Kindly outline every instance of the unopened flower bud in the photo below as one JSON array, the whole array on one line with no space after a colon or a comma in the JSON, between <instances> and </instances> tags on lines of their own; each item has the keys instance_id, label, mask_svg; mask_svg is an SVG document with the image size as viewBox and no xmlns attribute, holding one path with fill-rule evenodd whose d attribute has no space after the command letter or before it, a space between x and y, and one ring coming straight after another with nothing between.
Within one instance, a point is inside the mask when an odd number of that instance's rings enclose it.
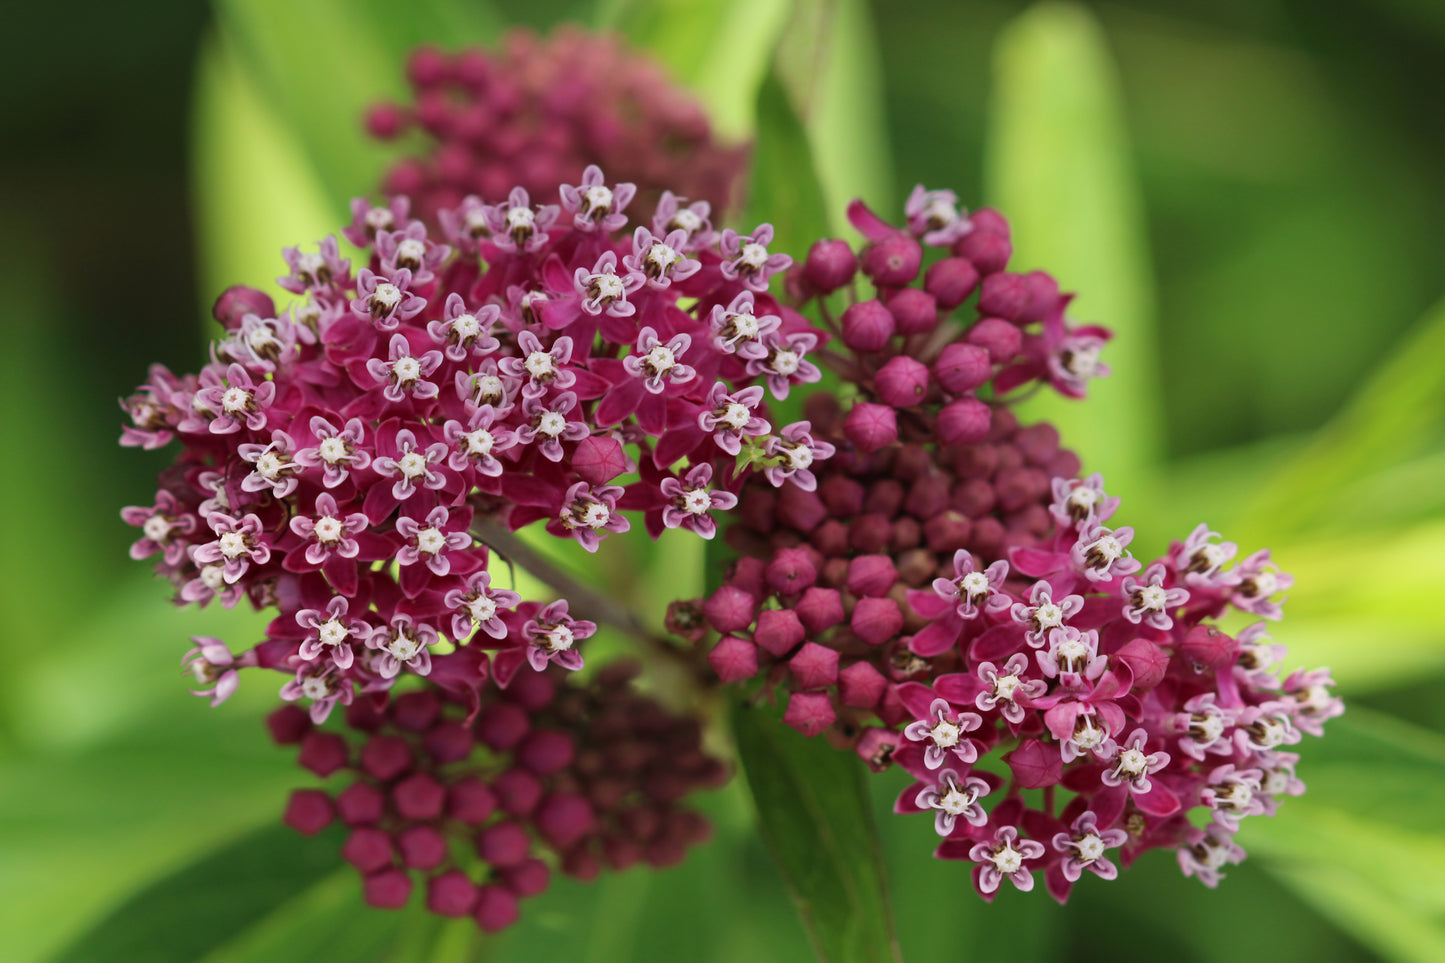
<instances>
[{"instance_id":1,"label":"unopened flower bud","mask_svg":"<svg viewBox=\"0 0 1445 963\"><path fill-rule=\"evenodd\" d=\"M390 868L365 876L363 883L364 902L375 908L396 909L403 907L409 899L413 884L411 878L399 869Z\"/></svg>"},{"instance_id":2,"label":"unopened flower bud","mask_svg":"<svg viewBox=\"0 0 1445 963\"><path fill-rule=\"evenodd\" d=\"M861 402L853 407L845 421L844 428L845 436L862 451L871 452L896 443L898 439L898 429L895 409L886 405Z\"/></svg>"},{"instance_id":3,"label":"unopened flower bud","mask_svg":"<svg viewBox=\"0 0 1445 963\"><path fill-rule=\"evenodd\" d=\"M571 466L583 480L594 486L602 485L628 470L628 459L622 444L611 435L591 435L578 442L571 460Z\"/></svg>"},{"instance_id":4,"label":"unopened flower bud","mask_svg":"<svg viewBox=\"0 0 1445 963\"><path fill-rule=\"evenodd\" d=\"M802 277L811 289L823 294L828 294L850 283L858 268L858 260L851 247L846 241L835 239L824 239L814 243L810 249L802 269Z\"/></svg>"},{"instance_id":5,"label":"unopened flower bud","mask_svg":"<svg viewBox=\"0 0 1445 963\"><path fill-rule=\"evenodd\" d=\"M955 342L944 348L934 366L934 372L940 384L946 391L956 394L963 394L986 383L992 375L992 360L988 349L979 345Z\"/></svg>"},{"instance_id":6,"label":"unopened flower bud","mask_svg":"<svg viewBox=\"0 0 1445 963\"><path fill-rule=\"evenodd\" d=\"M793 609L808 632L818 634L842 622L845 615L841 596L838 590L816 586L807 590Z\"/></svg>"},{"instance_id":7,"label":"unopened flower bud","mask_svg":"<svg viewBox=\"0 0 1445 963\"><path fill-rule=\"evenodd\" d=\"M719 632L734 632L747 628L753 621L756 605L753 596L747 592L733 585L724 585L717 590L705 604L704 612L710 624Z\"/></svg>"},{"instance_id":8,"label":"unopened flower bud","mask_svg":"<svg viewBox=\"0 0 1445 963\"><path fill-rule=\"evenodd\" d=\"M805 634L804 628L796 612L790 609L771 609L760 612L754 638L757 644L780 659L804 640Z\"/></svg>"},{"instance_id":9,"label":"unopened flower bud","mask_svg":"<svg viewBox=\"0 0 1445 963\"><path fill-rule=\"evenodd\" d=\"M283 819L286 824L304 835L315 835L327 827L333 821L333 809L331 800L324 791L313 789L294 790L288 801Z\"/></svg>"},{"instance_id":10,"label":"unopened flower bud","mask_svg":"<svg viewBox=\"0 0 1445 963\"><path fill-rule=\"evenodd\" d=\"M794 692L790 697L782 721L811 739L836 722L836 713L826 693Z\"/></svg>"},{"instance_id":11,"label":"unopened flower bud","mask_svg":"<svg viewBox=\"0 0 1445 963\"><path fill-rule=\"evenodd\" d=\"M897 333L904 335L914 335L931 333L937 326L939 318L939 307L932 293L913 287L906 287L894 294L887 302L888 308L895 318Z\"/></svg>"},{"instance_id":12,"label":"unopened flower bud","mask_svg":"<svg viewBox=\"0 0 1445 963\"><path fill-rule=\"evenodd\" d=\"M811 586L817 578L817 571L812 552L804 547L779 549L768 565L766 577L769 585L781 594L788 595L796 594Z\"/></svg>"},{"instance_id":13,"label":"unopened flower bud","mask_svg":"<svg viewBox=\"0 0 1445 963\"><path fill-rule=\"evenodd\" d=\"M709 664L722 682L729 683L743 680L755 676L759 669L757 647L748 640L729 635L722 638L709 652L707 657Z\"/></svg>"},{"instance_id":14,"label":"unopened flower bud","mask_svg":"<svg viewBox=\"0 0 1445 963\"><path fill-rule=\"evenodd\" d=\"M862 259L862 269L877 285L885 287L898 287L908 284L917 276L922 258L922 248L919 243L906 235L900 233L879 240L868 247Z\"/></svg>"},{"instance_id":15,"label":"unopened flower bud","mask_svg":"<svg viewBox=\"0 0 1445 963\"><path fill-rule=\"evenodd\" d=\"M912 358L899 354L887 362L875 375L875 388L879 397L883 402L896 408L907 408L921 403L926 396L929 384L929 372L927 366Z\"/></svg>"},{"instance_id":16,"label":"unopened flower bud","mask_svg":"<svg viewBox=\"0 0 1445 963\"><path fill-rule=\"evenodd\" d=\"M850 305L843 313L840 321L843 342L856 351L865 352L878 351L886 345L897 329L897 324L893 315L882 303L876 300L867 300Z\"/></svg>"},{"instance_id":17,"label":"unopened flower bud","mask_svg":"<svg viewBox=\"0 0 1445 963\"><path fill-rule=\"evenodd\" d=\"M925 275L924 290L932 296L943 311L950 311L964 302L978 286L980 273L968 259L960 257L950 257L937 262L928 269Z\"/></svg>"},{"instance_id":18,"label":"unopened flower bud","mask_svg":"<svg viewBox=\"0 0 1445 963\"><path fill-rule=\"evenodd\" d=\"M245 285L235 285L225 290L213 305L212 313L215 320L228 330L235 330L241 327L243 318L249 314L265 319L275 317L275 307L273 299L264 292Z\"/></svg>"},{"instance_id":19,"label":"unopened flower bud","mask_svg":"<svg viewBox=\"0 0 1445 963\"><path fill-rule=\"evenodd\" d=\"M861 598L855 606L850 624L853 631L871 645L879 645L896 636L902 630L904 619L898 604L891 598L870 598Z\"/></svg>"},{"instance_id":20,"label":"unopened flower bud","mask_svg":"<svg viewBox=\"0 0 1445 963\"><path fill-rule=\"evenodd\" d=\"M439 915L453 918L467 916L472 912L477 896L477 888L465 874L458 870L451 870L434 877L428 881L427 892L427 907L430 911Z\"/></svg>"},{"instance_id":21,"label":"unopened flower bud","mask_svg":"<svg viewBox=\"0 0 1445 963\"><path fill-rule=\"evenodd\" d=\"M888 685L886 678L868 661L858 661L839 672L840 699L843 705L858 708L873 708L881 698Z\"/></svg>"},{"instance_id":22,"label":"unopened flower bud","mask_svg":"<svg viewBox=\"0 0 1445 963\"><path fill-rule=\"evenodd\" d=\"M987 438L992 415L990 407L977 399L966 397L955 400L943 408L938 414L936 428L939 438L947 445L960 445L977 443Z\"/></svg>"},{"instance_id":23,"label":"unopened flower bud","mask_svg":"<svg viewBox=\"0 0 1445 963\"><path fill-rule=\"evenodd\" d=\"M897 581L897 572L891 559L885 555L874 554L856 557L849 562L847 581L847 589L859 597L869 596L876 597L886 595Z\"/></svg>"}]
</instances>

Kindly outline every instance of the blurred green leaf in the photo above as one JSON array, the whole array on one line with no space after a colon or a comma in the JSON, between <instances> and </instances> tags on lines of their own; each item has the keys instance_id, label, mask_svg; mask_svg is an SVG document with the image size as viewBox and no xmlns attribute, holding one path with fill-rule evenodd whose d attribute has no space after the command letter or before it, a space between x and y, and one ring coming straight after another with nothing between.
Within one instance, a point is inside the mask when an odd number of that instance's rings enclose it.
<instances>
[{"instance_id":1,"label":"blurred green leaf","mask_svg":"<svg viewBox=\"0 0 1445 963\"><path fill-rule=\"evenodd\" d=\"M1065 289L1080 292L1070 311L1074 320L1103 323L1116 333L1104 354L1113 374L1090 384L1088 401L1080 403L1046 393L1021 407L1023 418L1052 420L1071 447L1083 455L1085 471L1102 470L1112 493L1125 497L1126 510L1133 497L1153 491L1162 457L1162 406L1152 302L1153 296L1141 197L1133 169L1118 80L1100 26L1083 6L1047 2L1031 9L1004 29L997 42L986 159L986 195L1010 221L1015 249L1014 270L1047 269Z\"/></svg>"},{"instance_id":2,"label":"blurred green leaf","mask_svg":"<svg viewBox=\"0 0 1445 963\"><path fill-rule=\"evenodd\" d=\"M55 958L55 963L89 963L108 959L150 963L189 963L240 932L336 868L342 832L335 829L307 839L278 822L237 841L141 891Z\"/></svg>"},{"instance_id":3,"label":"blurred green leaf","mask_svg":"<svg viewBox=\"0 0 1445 963\"><path fill-rule=\"evenodd\" d=\"M775 714L761 709L736 706L732 716L734 735L758 816L760 832L775 861L794 900L819 959L832 963L901 960L884 873L882 859L861 763L853 754L836 750L824 742L808 739L782 724Z\"/></svg>"},{"instance_id":4,"label":"blurred green leaf","mask_svg":"<svg viewBox=\"0 0 1445 963\"><path fill-rule=\"evenodd\" d=\"M829 234L829 212L816 171L812 149L805 131L776 73L771 71L759 91L757 103L757 145L754 150L747 208L740 223L743 231L765 221L773 224L776 232L772 250L788 253L799 263L805 258L811 242Z\"/></svg>"}]
</instances>

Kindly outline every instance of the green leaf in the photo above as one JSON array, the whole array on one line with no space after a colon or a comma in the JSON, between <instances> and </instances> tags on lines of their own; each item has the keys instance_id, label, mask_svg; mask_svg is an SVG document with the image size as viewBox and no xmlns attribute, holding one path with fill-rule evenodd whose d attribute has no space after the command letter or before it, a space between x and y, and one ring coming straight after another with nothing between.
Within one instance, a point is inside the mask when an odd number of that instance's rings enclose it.
<instances>
[{"instance_id":1,"label":"green leaf","mask_svg":"<svg viewBox=\"0 0 1445 963\"><path fill-rule=\"evenodd\" d=\"M1141 198L1124 121L1120 85L1100 26L1083 6L1049 3L1034 7L1011 23L997 40L985 170L986 195L1010 221L1015 249L1012 270L1044 269L1055 276L1064 289L1079 292L1069 311L1073 320L1102 323L1116 333L1104 354L1113 374L1090 384L1088 401L1076 402L1046 393L1021 408L1023 418L1051 420L1084 460L1085 471L1102 470L1112 493L1124 497L1127 513L1135 496L1150 494L1162 459L1162 408L1152 301L1153 294Z\"/></svg>"},{"instance_id":2,"label":"green leaf","mask_svg":"<svg viewBox=\"0 0 1445 963\"><path fill-rule=\"evenodd\" d=\"M732 716L734 735L758 816L760 832L783 877L819 958L830 963L871 963L901 960L875 827L861 763L852 754L841 752L818 740L809 740L781 723L774 712L737 705Z\"/></svg>"},{"instance_id":3,"label":"green leaf","mask_svg":"<svg viewBox=\"0 0 1445 963\"><path fill-rule=\"evenodd\" d=\"M55 963L92 963L97 960L110 959L155 963L190 963L239 933L337 868L341 833L335 829L307 839L284 825L274 824L237 841L141 891L55 958Z\"/></svg>"},{"instance_id":4,"label":"green leaf","mask_svg":"<svg viewBox=\"0 0 1445 963\"><path fill-rule=\"evenodd\" d=\"M771 249L789 254L797 261L803 261L812 242L829 234L829 213L816 171L813 152L807 135L776 73L770 72L759 91L757 103L757 144L753 156L747 208L740 222L746 231L764 221L773 223L776 234Z\"/></svg>"}]
</instances>

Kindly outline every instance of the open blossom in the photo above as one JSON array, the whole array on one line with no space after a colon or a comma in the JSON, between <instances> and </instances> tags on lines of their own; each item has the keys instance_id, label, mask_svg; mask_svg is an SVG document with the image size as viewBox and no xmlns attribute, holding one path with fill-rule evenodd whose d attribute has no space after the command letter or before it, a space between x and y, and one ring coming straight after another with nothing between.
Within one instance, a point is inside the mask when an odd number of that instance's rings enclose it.
<instances>
[{"instance_id":1,"label":"open blossom","mask_svg":"<svg viewBox=\"0 0 1445 963\"><path fill-rule=\"evenodd\" d=\"M232 696L240 684L238 669L242 664L218 638L196 636L192 640L198 644L185 655L183 663L198 685L206 688L192 690L193 695L210 697L212 706L218 706Z\"/></svg>"}]
</instances>

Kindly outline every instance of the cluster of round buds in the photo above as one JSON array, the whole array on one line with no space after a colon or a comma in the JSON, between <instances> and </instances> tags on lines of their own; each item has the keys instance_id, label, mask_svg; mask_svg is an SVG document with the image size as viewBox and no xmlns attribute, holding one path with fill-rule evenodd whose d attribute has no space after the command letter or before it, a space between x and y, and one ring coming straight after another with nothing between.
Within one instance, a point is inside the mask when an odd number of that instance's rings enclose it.
<instances>
[{"instance_id":1,"label":"cluster of round buds","mask_svg":"<svg viewBox=\"0 0 1445 963\"><path fill-rule=\"evenodd\" d=\"M819 241L789 283L849 349L834 364L853 390L848 405L822 394L806 402L814 433L837 453L815 471L816 488L774 492L755 477L746 482L728 542L742 554L708 600L674 606L673 628L711 646L706 657L723 681L751 680L787 703L783 721L811 737L825 732L880 771L896 762L918 780L898 801L898 813L930 813L941 838L938 857L972 861L977 891L991 899L1004 878L1027 890L1042 870L1050 892L1061 901L1084 870L1112 879L1114 849L1126 864L1151 847L1175 848L1184 871L1213 886L1223 865L1244 855L1231 840L1242 816L1273 811L1279 797L1303 791L1288 747L1343 710L1324 671L1275 677L1280 653L1257 624L1233 639L1212 625L1229 608L1275 620L1289 582L1262 551L1232 565L1237 550L1203 526L1146 568L1129 552L1133 529L1107 527L1120 502L1105 493L1100 475L1078 478L1079 463L1048 424L1019 427L1007 404L1018 388L1045 383L1068 395L1080 395L1087 376L1104 373L1096 355L1109 333L1063 320L1069 300L1047 275L1008 273L1008 226L992 211L961 214L951 193L917 190L908 201L906 229L893 228L856 203L850 216L870 242L859 254L840 241ZM858 270L871 281L874 299L856 299ZM925 246L948 248L925 269ZM1208 829L1195 828L1190 811L1207 811ZM840 315L829 296L849 294Z\"/></svg>"},{"instance_id":2,"label":"cluster of round buds","mask_svg":"<svg viewBox=\"0 0 1445 963\"><path fill-rule=\"evenodd\" d=\"M290 673L283 698L308 701L316 721L361 693L385 692L403 675L427 676L451 645L498 650L491 660L475 658L472 678L449 677L447 685L475 688L491 673L503 687L523 665L581 667L576 645L596 630L560 600L543 607L493 583L487 541L535 522L588 550L632 525L623 511L639 512L652 536L674 527L712 538L715 514L736 505L734 490L753 474L785 489L812 485L811 465L831 452L799 422L772 433L765 399L820 376L806 356L821 340L807 320L768 296L768 280L792 261L767 249L768 224L745 236L711 229L704 204L685 206L667 194L651 222L627 231L633 184L610 184L591 166L578 185L563 185L558 204L535 205L521 187L493 206L471 196L441 215L447 237L436 240L400 197L376 208L360 200L345 235L365 257L356 273L333 237L313 251L287 248L284 287L298 298L282 312L259 290L232 287L214 307L226 331L200 375L179 377L160 367L124 406L132 417L121 442L155 448L178 438L183 446L151 506L125 509L124 519L143 530L132 555L155 556L185 602L234 604L242 597L279 611L257 648L235 656L209 641L190 660L199 680L219 675L220 667L258 666Z\"/></svg>"},{"instance_id":3,"label":"cluster of round buds","mask_svg":"<svg viewBox=\"0 0 1445 963\"><path fill-rule=\"evenodd\" d=\"M411 105L378 104L369 110L365 123L371 136L388 141L418 130L434 140L425 156L405 158L394 165L383 182L386 193L411 195L422 218L434 225L437 211L454 207L470 193L497 202L516 184L538 196L594 163L638 187L644 204L655 205L665 188L727 206L733 201L746 160L747 149L719 144L701 107L667 79L661 67L611 35L594 35L564 26L547 39L519 29L508 33L496 52L472 48L450 56L427 46L414 52L406 70L416 98Z\"/></svg>"},{"instance_id":4,"label":"cluster of round buds","mask_svg":"<svg viewBox=\"0 0 1445 963\"><path fill-rule=\"evenodd\" d=\"M296 790L286 810L286 822L303 833L315 834L338 819L349 831L340 854L361 873L366 901L375 907L396 908L407 903L417 882L424 888L427 909L447 917L472 916L483 931L501 930L518 919L518 901L545 891L555 871L588 881L604 868L620 870L636 864L670 866L711 832L704 818L682 806L683 797L695 789L716 786L728 776L725 766L703 753L697 722L672 715L628 684L635 667L613 662L583 686L559 668L521 676L505 692L490 687L475 705L427 681L385 703L361 697L346 710L344 727L319 728L296 706L281 707L268 721L276 742L298 746L300 764L328 781L328 788Z\"/></svg>"}]
</instances>

